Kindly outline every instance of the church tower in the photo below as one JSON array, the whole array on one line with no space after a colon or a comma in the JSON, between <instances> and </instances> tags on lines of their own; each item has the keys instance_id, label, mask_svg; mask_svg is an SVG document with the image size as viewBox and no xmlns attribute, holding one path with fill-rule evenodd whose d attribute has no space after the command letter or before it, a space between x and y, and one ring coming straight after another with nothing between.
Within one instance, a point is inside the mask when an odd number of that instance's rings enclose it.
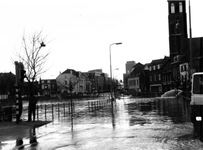
<instances>
[{"instance_id":1,"label":"church tower","mask_svg":"<svg viewBox=\"0 0 203 150\"><path fill-rule=\"evenodd\" d=\"M169 13L168 17L169 31L169 39L170 53L170 57L173 58L178 55L179 55L183 54L185 50L183 49L184 41L187 37L187 17L186 8L186 4L185 0L168 0L168 7Z\"/></svg>"}]
</instances>

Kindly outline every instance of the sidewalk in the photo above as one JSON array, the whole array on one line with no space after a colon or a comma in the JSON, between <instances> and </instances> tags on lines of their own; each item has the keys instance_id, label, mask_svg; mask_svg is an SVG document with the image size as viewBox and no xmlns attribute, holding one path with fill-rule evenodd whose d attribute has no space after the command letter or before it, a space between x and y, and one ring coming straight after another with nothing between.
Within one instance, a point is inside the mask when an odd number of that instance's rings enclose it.
<instances>
[{"instance_id":1,"label":"sidewalk","mask_svg":"<svg viewBox=\"0 0 203 150\"><path fill-rule=\"evenodd\" d=\"M29 133L30 133L29 131L34 128L38 128L39 127L47 124L51 122L52 121L42 121L28 122L24 121L17 124L15 123L17 122L0 122L0 143L4 141L15 140L19 138L19 134L21 138L22 137L30 137Z\"/></svg>"}]
</instances>

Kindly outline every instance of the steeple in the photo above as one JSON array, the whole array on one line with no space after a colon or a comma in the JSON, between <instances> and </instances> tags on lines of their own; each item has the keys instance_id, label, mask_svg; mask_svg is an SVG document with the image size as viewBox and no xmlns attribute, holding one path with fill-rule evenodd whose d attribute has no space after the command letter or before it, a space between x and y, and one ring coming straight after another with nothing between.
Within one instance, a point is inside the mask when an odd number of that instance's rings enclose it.
<instances>
[{"instance_id":1,"label":"steeple","mask_svg":"<svg viewBox=\"0 0 203 150\"><path fill-rule=\"evenodd\" d=\"M187 39L187 17L186 8L186 4L185 0L168 0L168 15L169 33L169 37L170 53L170 57L172 58L175 56L180 55L184 52L183 45L184 44L183 42L186 37Z\"/></svg>"}]
</instances>

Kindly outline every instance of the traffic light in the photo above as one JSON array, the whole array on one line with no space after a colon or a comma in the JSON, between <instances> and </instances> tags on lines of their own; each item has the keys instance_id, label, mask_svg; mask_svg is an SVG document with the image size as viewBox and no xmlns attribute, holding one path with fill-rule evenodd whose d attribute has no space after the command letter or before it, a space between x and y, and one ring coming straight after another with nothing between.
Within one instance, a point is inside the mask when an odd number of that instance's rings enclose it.
<instances>
[{"instance_id":1,"label":"traffic light","mask_svg":"<svg viewBox=\"0 0 203 150\"><path fill-rule=\"evenodd\" d=\"M26 79L26 71L24 70L24 66L22 62L19 62L15 61L15 65L16 77L16 84L18 84L18 82L23 82L24 80L25 77Z\"/></svg>"},{"instance_id":2,"label":"traffic light","mask_svg":"<svg viewBox=\"0 0 203 150\"><path fill-rule=\"evenodd\" d=\"M20 82L24 82L24 78L26 78L26 71L23 69L21 69L20 72Z\"/></svg>"}]
</instances>

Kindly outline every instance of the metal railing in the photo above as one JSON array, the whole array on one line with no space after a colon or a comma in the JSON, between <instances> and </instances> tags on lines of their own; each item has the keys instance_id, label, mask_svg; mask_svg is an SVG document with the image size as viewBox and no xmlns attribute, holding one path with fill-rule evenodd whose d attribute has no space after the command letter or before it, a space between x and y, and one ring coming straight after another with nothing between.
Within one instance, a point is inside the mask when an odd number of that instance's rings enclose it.
<instances>
[{"instance_id":1,"label":"metal railing","mask_svg":"<svg viewBox=\"0 0 203 150\"><path fill-rule=\"evenodd\" d=\"M90 100L82 102L75 102L73 101L71 106L71 102L49 103L38 104L36 105L36 109L35 116L36 120L48 121L52 121L57 118L62 117L67 117L71 115L74 116L78 116L78 114L84 114L94 112L104 108L108 106L110 106L111 102L109 99L101 99L99 100ZM13 106L6 106L4 107L0 107L0 122L5 122L10 121L8 122L14 121L16 120L15 109L15 107ZM28 106L27 106L23 108L23 109L21 117L22 120L27 120L28 118Z\"/></svg>"}]
</instances>

